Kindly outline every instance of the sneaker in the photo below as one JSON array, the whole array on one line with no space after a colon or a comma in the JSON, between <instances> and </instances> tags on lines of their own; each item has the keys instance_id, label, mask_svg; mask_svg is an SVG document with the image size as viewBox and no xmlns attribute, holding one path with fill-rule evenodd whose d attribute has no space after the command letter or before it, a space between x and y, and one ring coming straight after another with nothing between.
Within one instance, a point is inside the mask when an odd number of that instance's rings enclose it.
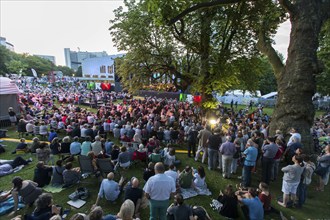
<instances>
[{"instance_id":1,"label":"sneaker","mask_svg":"<svg viewBox=\"0 0 330 220\"><path fill-rule=\"evenodd\" d=\"M243 179L243 177L241 176L236 177L239 179Z\"/></svg>"}]
</instances>

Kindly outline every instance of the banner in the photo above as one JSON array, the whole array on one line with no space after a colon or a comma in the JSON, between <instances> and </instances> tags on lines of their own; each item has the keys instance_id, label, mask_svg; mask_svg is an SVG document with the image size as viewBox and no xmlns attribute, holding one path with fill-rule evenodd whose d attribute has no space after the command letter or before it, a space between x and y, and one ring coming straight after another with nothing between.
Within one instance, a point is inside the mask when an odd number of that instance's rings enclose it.
<instances>
[{"instance_id":1,"label":"banner","mask_svg":"<svg viewBox=\"0 0 330 220\"><path fill-rule=\"evenodd\" d=\"M35 69L31 68L31 70L33 74L34 77L37 78L38 78L38 77L37 73Z\"/></svg>"}]
</instances>

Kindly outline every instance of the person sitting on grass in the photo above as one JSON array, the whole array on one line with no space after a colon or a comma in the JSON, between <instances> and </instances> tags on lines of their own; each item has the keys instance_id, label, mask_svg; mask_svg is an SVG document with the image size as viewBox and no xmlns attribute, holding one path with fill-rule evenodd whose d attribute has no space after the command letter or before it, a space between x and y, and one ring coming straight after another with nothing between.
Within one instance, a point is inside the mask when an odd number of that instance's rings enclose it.
<instances>
[{"instance_id":1,"label":"person sitting on grass","mask_svg":"<svg viewBox=\"0 0 330 220\"><path fill-rule=\"evenodd\" d=\"M131 181L128 183L124 190L125 190L124 200L126 200L128 199L133 201L135 208L134 215L137 217L139 217L139 211L144 193L142 189L140 188L139 187L139 181L136 177L132 177Z\"/></svg>"},{"instance_id":2,"label":"person sitting on grass","mask_svg":"<svg viewBox=\"0 0 330 220\"><path fill-rule=\"evenodd\" d=\"M26 143L26 141L23 137L22 139L21 137L20 142L17 146L16 149L11 153L13 154L20 153L24 153L28 152L29 148L28 150L28 147Z\"/></svg>"},{"instance_id":3,"label":"person sitting on grass","mask_svg":"<svg viewBox=\"0 0 330 220\"><path fill-rule=\"evenodd\" d=\"M51 174L53 170L52 167L46 166L43 161L39 161L36 166L36 168L34 171L34 176L33 181L37 183L39 187L43 187L49 184L51 180Z\"/></svg>"},{"instance_id":4,"label":"person sitting on grass","mask_svg":"<svg viewBox=\"0 0 330 220\"><path fill-rule=\"evenodd\" d=\"M205 171L203 167L201 166L199 166L196 173L195 170L193 174L194 178L194 183L195 187L204 188L206 188L205 176Z\"/></svg>"},{"instance_id":5,"label":"person sitting on grass","mask_svg":"<svg viewBox=\"0 0 330 220\"><path fill-rule=\"evenodd\" d=\"M176 165L176 166L180 164L181 162L180 160L176 160L175 151L176 150L172 147L168 149L170 150L165 154L164 159L164 165L169 166L172 164Z\"/></svg>"},{"instance_id":6,"label":"person sitting on grass","mask_svg":"<svg viewBox=\"0 0 330 220\"><path fill-rule=\"evenodd\" d=\"M241 207L243 212L246 219L255 220L259 220L264 219L264 214L263 205L258 197L258 195L257 191L253 188L249 188L248 191L238 191L235 193L239 202L240 202L244 205L242 206Z\"/></svg>"},{"instance_id":7,"label":"person sitting on grass","mask_svg":"<svg viewBox=\"0 0 330 220\"><path fill-rule=\"evenodd\" d=\"M45 163L49 163L48 162L50 158L51 151L47 143L46 142L42 142L39 147L40 148L36 149L36 154L38 161L44 161Z\"/></svg>"},{"instance_id":8,"label":"person sitting on grass","mask_svg":"<svg viewBox=\"0 0 330 220\"><path fill-rule=\"evenodd\" d=\"M40 142L40 141L38 137L35 137L32 139L32 143L30 147L29 146L29 151L32 153L36 153L36 149L37 149L39 148L41 143Z\"/></svg>"},{"instance_id":9,"label":"person sitting on grass","mask_svg":"<svg viewBox=\"0 0 330 220\"><path fill-rule=\"evenodd\" d=\"M53 155L57 155L60 154L61 148L61 146L60 141L58 137L55 137L52 141L50 145L51 152Z\"/></svg>"},{"instance_id":10,"label":"person sitting on grass","mask_svg":"<svg viewBox=\"0 0 330 220\"><path fill-rule=\"evenodd\" d=\"M191 188L195 188L193 180L194 179L193 174L193 170L190 166L186 166L186 167L179 175L179 181L180 187L186 189Z\"/></svg>"},{"instance_id":11,"label":"person sitting on grass","mask_svg":"<svg viewBox=\"0 0 330 220\"><path fill-rule=\"evenodd\" d=\"M162 160L160 152L160 149L159 148L155 148L153 152L154 153L149 154L149 161L154 163L161 162Z\"/></svg>"},{"instance_id":12,"label":"person sitting on grass","mask_svg":"<svg viewBox=\"0 0 330 220\"><path fill-rule=\"evenodd\" d=\"M114 169L115 170L116 170L120 167L126 169L124 168L128 168L131 164L131 155L128 151L127 153L127 149L124 145L121 149L121 153L118 156L118 161Z\"/></svg>"},{"instance_id":13,"label":"person sitting on grass","mask_svg":"<svg viewBox=\"0 0 330 220\"><path fill-rule=\"evenodd\" d=\"M143 175L143 179L147 182L150 177L155 175L154 168L154 166L155 164L151 162L150 161L147 167L144 171Z\"/></svg>"},{"instance_id":14,"label":"person sitting on grass","mask_svg":"<svg viewBox=\"0 0 330 220\"><path fill-rule=\"evenodd\" d=\"M271 195L269 191L269 187L266 183L262 182L260 182L258 192L259 190L259 194L258 196L263 205L264 212L265 214L269 214L270 213L272 209L271 204Z\"/></svg>"},{"instance_id":15,"label":"person sitting on grass","mask_svg":"<svg viewBox=\"0 0 330 220\"><path fill-rule=\"evenodd\" d=\"M51 183L54 186L59 186L64 184L63 175L63 173L65 169L66 168L62 166L63 161L61 160L57 160L56 162L56 166L53 166L52 178Z\"/></svg>"},{"instance_id":16,"label":"person sitting on grass","mask_svg":"<svg viewBox=\"0 0 330 220\"><path fill-rule=\"evenodd\" d=\"M13 216L16 212L18 207L19 197L21 197L21 201L22 201L27 205L31 207L35 201L42 193L42 189L38 187L37 188L38 184L30 180L24 180L20 177L15 177L12 179L13 187L12 194L14 201L14 207L13 211L9 214L9 216Z\"/></svg>"},{"instance_id":17,"label":"person sitting on grass","mask_svg":"<svg viewBox=\"0 0 330 220\"><path fill-rule=\"evenodd\" d=\"M80 168L79 167L73 168L73 166L71 162L67 162L65 166L65 170L63 172L63 176L64 184L66 184L62 187L68 187L76 184L79 183L79 182L81 178L80 172Z\"/></svg>"},{"instance_id":18,"label":"person sitting on grass","mask_svg":"<svg viewBox=\"0 0 330 220\"><path fill-rule=\"evenodd\" d=\"M176 194L174 197L174 204L172 204L168 207L167 212L168 215L173 217L174 220L194 220L194 219L191 207L185 204L184 205L184 200L182 195L180 194Z\"/></svg>"},{"instance_id":19,"label":"person sitting on grass","mask_svg":"<svg viewBox=\"0 0 330 220\"><path fill-rule=\"evenodd\" d=\"M118 198L123 186L124 180L123 176L118 183L114 181L114 174L115 173L111 172L107 175L107 178L102 180L97 198L96 203L95 201L95 206L97 206L101 198L105 197L107 201L113 202Z\"/></svg>"},{"instance_id":20,"label":"person sitting on grass","mask_svg":"<svg viewBox=\"0 0 330 220\"><path fill-rule=\"evenodd\" d=\"M33 220L34 219L38 220L49 219L55 215L61 214L61 208L53 204L53 198L51 194L49 193L42 193L38 198L35 203L36 207L31 216Z\"/></svg>"},{"instance_id":21,"label":"person sitting on grass","mask_svg":"<svg viewBox=\"0 0 330 220\"><path fill-rule=\"evenodd\" d=\"M220 191L219 195L217 199L222 205L220 212L221 215L227 218L234 219L238 217L238 208L237 210L238 205L238 201L236 196L232 185L227 185L226 189L224 191Z\"/></svg>"}]
</instances>

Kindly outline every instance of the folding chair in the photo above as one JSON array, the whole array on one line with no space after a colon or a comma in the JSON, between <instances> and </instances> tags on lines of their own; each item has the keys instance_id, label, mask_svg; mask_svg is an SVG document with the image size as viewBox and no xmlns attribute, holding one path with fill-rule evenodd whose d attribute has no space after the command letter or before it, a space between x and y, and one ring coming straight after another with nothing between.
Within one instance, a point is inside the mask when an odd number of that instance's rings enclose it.
<instances>
[{"instance_id":1,"label":"folding chair","mask_svg":"<svg viewBox=\"0 0 330 220\"><path fill-rule=\"evenodd\" d=\"M80 167L80 171L82 175L87 175L94 174L96 173L93 166L92 161L88 156L83 155L79 155L78 158L78 162Z\"/></svg>"},{"instance_id":2,"label":"folding chair","mask_svg":"<svg viewBox=\"0 0 330 220\"><path fill-rule=\"evenodd\" d=\"M114 172L114 167L110 159L102 159L98 158L97 161L97 165L100 171L102 176L105 177L105 175L111 172Z\"/></svg>"}]
</instances>

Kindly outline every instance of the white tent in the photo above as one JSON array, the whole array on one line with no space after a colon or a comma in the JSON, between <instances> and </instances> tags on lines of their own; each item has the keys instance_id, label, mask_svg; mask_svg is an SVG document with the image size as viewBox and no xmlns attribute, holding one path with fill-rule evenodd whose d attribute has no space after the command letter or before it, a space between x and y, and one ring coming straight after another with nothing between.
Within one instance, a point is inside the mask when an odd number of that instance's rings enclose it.
<instances>
[{"instance_id":1,"label":"white tent","mask_svg":"<svg viewBox=\"0 0 330 220\"><path fill-rule=\"evenodd\" d=\"M20 92L15 82L8 78L4 77L0 77L0 121L9 119L8 110L9 107L13 107L13 108L17 115L19 111L18 95Z\"/></svg>"}]
</instances>

